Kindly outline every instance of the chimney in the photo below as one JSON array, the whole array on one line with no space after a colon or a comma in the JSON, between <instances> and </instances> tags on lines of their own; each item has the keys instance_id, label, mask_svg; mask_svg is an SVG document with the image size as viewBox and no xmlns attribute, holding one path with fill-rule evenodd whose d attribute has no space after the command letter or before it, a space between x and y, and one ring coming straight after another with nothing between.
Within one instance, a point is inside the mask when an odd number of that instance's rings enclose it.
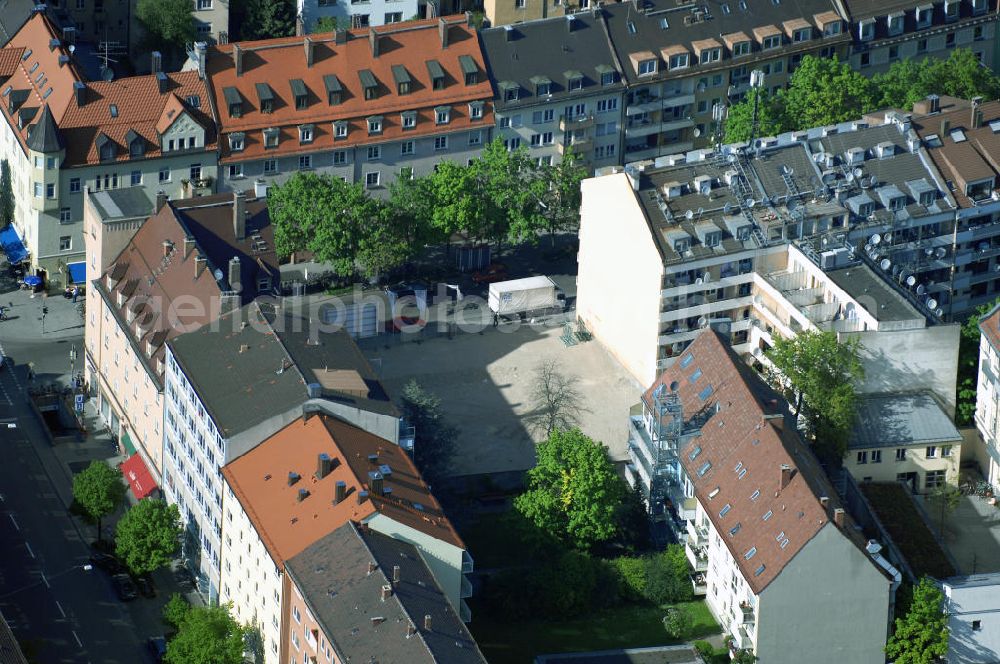
<instances>
[{"instance_id":1,"label":"chimney","mask_svg":"<svg viewBox=\"0 0 1000 664\"><path fill-rule=\"evenodd\" d=\"M162 244L163 248L163 256L168 258L173 248L173 243L169 239L165 239Z\"/></svg>"},{"instance_id":2,"label":"chimney","mask_svg":"<svg viewBox=\"0 0 1000 664\"><path fill-rule=\"evenodd\" d=\"M840 528L844 528L845 514L845 510L842 508L835 508L833 515L833 520L836 526Z\"/></svg>"},{"instance_id":3,"label":"chimney","mask_svg":"<svg viewBox=\"0 0 1000 664\"><path fill-rule=\"evenodd\" d=\"M308 68L313 65L314 55L314 43L308 36L304 40L304 47L306 67Z\"/></svg>"},{"instance_id":4,"label":"chimney","mask_svg":"<svg viewBox=\"0 0 1000 664\"><path fill-rule=\"evenodd\" d=\"M153 51L151 54L151 73L155 74L162 72L162 56L160 51Z\"/></svg>"},{"instance_id":5,"label":"chimney","mask_svg":"<svg viewBox=\"0 0 1000 664\"><path fill-rule=\"evenodd\" d=\"M383 603L388 600L392 595L392 585L384 585L381 587L380 598Z\"/></svg>"},{"instance_id":6,"label":"chimney","mask_svg":"<svg viewBox=\"0 0 1000 664\"><path fill-rule=\"evenodd\" d=\"M781 464L780 469L781 474L780 479L780 484L779 491L787 487L791 480L792 476L792 469L790 465L786 464Z\"/></svg>"},{"instance_id":7,"label":"chimney","mask_svg":"<svg viewBox=\"0 0 1000 664\"><path fill-rule=\"evenodd\" d=\"M254 192L255 198L266 198L268 191L268 186L265 180L259 179L254 181Z\"/></svg>"},{"instance_id":8,"label":"chimney","mask_svg":"<svg viewBox=\"0 0 1000 664\"><path fill-rule=\"evenodd\" d=\"M304 489L299 489L297 496L297 501L300 502L304 501L310 494L309 490L302 488Z\"/></svg>"},{"instance_id":9,"label":"chimney","mask_svg":"<svg viewBox=\"0 0 1000 664\"><path fill-rule=\"evenodd\" d=\"M466 22L466 26L470 28L474 28L474 14L470 11L466 11L465 14Z\"/></svg>"},{"instance_id":10,"label":"chimney","mask_svg":"<svg viewBox=\"0 0 1000 664\"><path fill-rule=\"evenodd\" d=\"M377 471L371 471L369 474L369 489L372 494L376 496L383 496L384 479L381 473Z\"/></svg>"},{"instance_id":11,"label":"chimney","mask_svg":"<svg viewBox=\"0 0 1000 664\"><path fill-rule=\"evenodd\" d=\"M238 256L235 256L230 259L228 267L228 281L230 290L238 291L241 290L241 279L240 260Z\"/></svg>"},{"instance_id":12,"label":"chimney","mask_svg":"<svg viewBox=\"0 0 1000 664\"><path fill-rule=\"evenodd\" d=\"M575 25L576 17L571 14L566 14L566 20L567 32L573 32Z\"/></svg>"},{"instance_id":13,"label":"chimney","mask_svg":"<svg viewBox=\"0 0 1000 664\"><path fill-rule=\"evenodd\" d=\"M947 119L942 119L940 123L940 130L939 135L942 140L947 136L950 130L950 121Z\"/></svg>"},{"instance_id":14,"label":"chimney","mask_svg":"<svg viewBox=\"0 0 1000 664\"><path fill-rule=\"evenodd\" d=\"M509 42L513 41L514 35L514 28L510 25L505 25L504 30L505 42Z\"/></svg>"},{"instance_id":15,"label":"chimney","mask_svg":"<svg viewBox=\"0 0 1000 664\"><path fill-rule=\"evenodd\" d=\"M400 582L401 574L401 569L399 565L394 565L393 568L393 577L392 575L393 582L398 584Z\"/></svg>"},{"instance_id":16,"label":"chimney","mask_svg":"<svg viewBox=\"0 0 1000 664\"><path fill-rule=\"evenodd\" d=\"M424 629L427 631L432 631L432 616L429 614L425 614L424 619Z\"/></svg>"},{"instance_id":17,"label":"chimney","mask_svg":"<svg viewBox=\"0 0 1000 664\"><path fill-rule=\"evenodd\" d=\"M337 481L335 485L335 499L334 503L339 504L345 500L346 494L346 483L343 481Z\"/></svg>"},{"instance_id":18,"label":"chimney","mask_svg":"<svg viewBox=\"0 0 1000 664\"><path fill-rule=\"evenodd\" d=\"M412 624L408 624L406 634L407 639L411 638L416 635L416 627Z\"/></svg>"},{"instance_id":19,"label":"chimney","mask_svg":"<svg viewBox=\"0 0 1000 664\"><path fill-rule=\"evenodd\" d=\"M368 491L361 490L358 493L357 501L359 505L367 501L368 497Z\"/></svg>"},{"instance_id":20,"label":"chimney","mask_svg":"<svg viewBox=\"0 0 1000 664\"><path fill-rule=\"evenodd\" d=\"M161 72L156 72L155 76L157 81L158 92L163 95L167 89L168 79L165 73Z\"/></svg>"},{"instance_id":21,"label":"chimney","mask_svg":"<svg viewBox=\"0 0 1000 664\"><path fill-rule=\"evenodd\" d=\"M194 238L190 236L186 236L184 239L184 259L186 260L195 246L196 246L196 242Z\"/></svg>"},{"instance_id":22,"label":"chimney","mask_svg":"<svg viewBox=\"0 0 1000 664\"><path fill-rule=\"evenodd\" d=\"M194 49L195 57L197 61L199 77L204 80L206 72L207 48L207 42L195 42Z\"/></svg>"},{"instance_id":23,"label":"chimney","mask_svg":"<svg viewBox=\"0 0 1000 664\"><path fill-rule=\"evenodd\" d=\"M369 463L374 464L378 464L379 459L379 455L376 453L374 454L370 454L368 455L368 459Z\"/></svg>"},{"instance_id":24,"label":"chimney","mask_svg":"<svg viewBox=\"0 0 1000 664\"><path fill-rule=\"evenodd\" d=\"M927 100L929 101L930 109L929 109L931 113L937 113L940 109L940 100L939 96L935 94L927 95Z\"/></svg>"},{"instance_id":25,"label":"chimney","mask_svg":"<svg viewBox=\"0 0 1000 664\"><path fill-rule=\"evenodd\" d=\"M975 129L982 127L983 115L980 107L982 101L982 97L978 96L971 99L971 117L970 128Z\"/></svg>"},{"instance_id":26,"label":"chimney","mask_svg":"<svg viewBox=\"0 0 1000 664\"><path fill-rule=\"evenodd\" d=\"M367 569L367 575L370 575L374 573L377 568L376 563L373 561L369 561Z\"/></svg>"},{"instance_id":27,"label":"chimney","mask_svg":"<svg viewBox=\"0 0 1000 664\"><path fill-rule=\"evenodd\" d=\"M825 496L821 496L819 499L820 503L823 507L828 507L829 503L829 497Z\"/></svg>"},{"instance_id":28,"label":"chimney","mask_svg":"<svg viewBox=\"0 0 1000 664\"><path fill-rule=\"evenodd\" d=\"M232 54L235 70L236 77L242 76L243 70L243 61L242 48L238 44L234 44Z\"/></svg>"},{"instance_id":29,"label":"chimney","mask_svg":"<svg viewBox=\"0 0 1000 664\"><path fill-rule=\"evenodd\" d=\"M85 83L76 80L73 84L74 96L78 107L84 106L86 102L87 90Z\"/></svg>"},{"instance_id":30,"label":"chimney","mask_svg":"<svg viewBox=\"0 0 1000 664\"><path fill-rule=\"evenodd\" d=\"M442 49L446 49L449 45L449 25L447 21L444 17L440 17L438 24L438 31Z\"/></svg>"},{"instance_id":31,"label":"chimney","mask_svg":"<svg viewBox=\"0 0 1000 664\"><path fill-rule=\"evenodd\" d=\"M244 240L246 237L246 216L245 193L242 191L235 191L233 197L233 225L235 238L238 240Z\"/></svg>"},{"instance_id":32,"label":"chimney","mask_svg":"<svg viewBox=\"0 0 1000 664\"><path fill-rule=\"evenodd\" d=\"M199 277L206 266L207 260L203 255L199 253L195 258L195 280Z\"/></svg>"},{"instance_id":33,"label":"chimney","mask_svg":"<svg viewBox=\"0 0 1000 664\"><path fill-rule=\"evenodd\" d=\"M167 196L165 192L159 189L156 194L154 206L154 214L158 213L166 204L167 200Z\"/></svg>"},{"instance_id":34,"label":"chimney","mask_svg":"<svg viewBox=\"0 0 1000 664\"><path fill-rule=\"evenodd\" d=\"M329 455L325 453L319 453L317 460L317 468L316 475L317 479L323 479L333 470L333 461Z\"/></svg>"},{"instance_id":35,"label":"chimney","mask_svg":"<svg viewBox=\"0 0 1000 664\"><path fill-rule=\"evenodd\" d=\"M346 44L348 39L348 35L347 30L342 28L338 28L334 34L334 40L335 44L339 45Z\"/></svg>"},{"instance_id":36,"label":"chimney","mask_svg":"<svg viewBox=\"0 0 1000 664\"><path fill-rule=\"evenodd\" d=\"M51 38L49 41L49 49L52 53L56 49L60 47L61 43L58 38Z\"/></svg>"},{"instance_id":37,"label":"chimney","mask_svg":"<svg viewBox=\"0 0 1000 664\"><path fill-rule=\"evenodd\" d=\"M294 472L289 471L287 479L287 485L292 486L299 481L300 475Z\"/></svg>"},{"instance_id":38,"label":"chimney","mask_svg":"<svg viewBox=\"0 0 1000 664\"><path fill-rule=\"evenodd\" d=\"M371 49L373 58L377 58L379 55L379 38L378 34L373 26L369 31L369 42Z\"/></svg>"}]
</instances>

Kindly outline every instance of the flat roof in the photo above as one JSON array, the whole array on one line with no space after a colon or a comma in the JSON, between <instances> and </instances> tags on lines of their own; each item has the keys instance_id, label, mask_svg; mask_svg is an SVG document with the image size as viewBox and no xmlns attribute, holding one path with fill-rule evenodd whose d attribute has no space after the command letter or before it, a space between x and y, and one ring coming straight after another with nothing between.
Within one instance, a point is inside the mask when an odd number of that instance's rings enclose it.
<instances>
[{"instance_id":1,"label":"flat roof","mask_svg":"<svg viewBox=\"0 0 1000 664\"><path fill-rule=\"evenodd\" d=\"M952 421L932 397L926 393L911 394L877 394L860 396L857 409L858 416L849 444L850 449L864 449L913 445L934 445L960 443L963 438Z\"/></svg>"},{"instance_id":2,"label":"flat roof","mask_svg":"<svg viewBox=\"0 0 1000 664\"><path fill-rule=\"evenodd\" d=\"M149 197L145 187L128 187L124 188L107 190L91 193L89 198L104 221L124 218L147 217L153 213L153 203Z\"/></svg>"},{"instance_id":3,"label":"flat roof","mask_svg":"<svg viewBox=\"0 0 1000 664\"><path fill-rule=\"evenodd\" d=\"M889 286L884 280L868 267L863 264L825 272L834 283L845 291L879 322L917 320L925 320L925 316Z\"/></svg>"}]
</instances>

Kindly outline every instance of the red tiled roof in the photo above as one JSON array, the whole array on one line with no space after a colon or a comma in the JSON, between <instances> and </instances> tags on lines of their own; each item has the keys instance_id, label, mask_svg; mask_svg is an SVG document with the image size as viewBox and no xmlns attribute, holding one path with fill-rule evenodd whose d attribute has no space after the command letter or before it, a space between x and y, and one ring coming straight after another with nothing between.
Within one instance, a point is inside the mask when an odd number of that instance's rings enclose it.
<instances>
[{"instance_id":1,"label":"red tiled roof","mask_svg":"<svg viewBox=\"0 0 1000 664\"><path fill-rule=\"evenodd\" d=\"M223 158L231 161L258 158L263 155L328 150L334 147L397 140L405 135L420 136L492 126L492 90L475 30L462 19L446 18L448 46L443 48L439 20L416 21L348 32L346 42L337 44L333 33L213 46L209 48L206 68L222 133L245 132L245 150L230 154L227 140L222 143ZM366 101L360 77L361 70L370 70L379 84L379 97ZM324 76L335 75L342 89L341 103L329 106ZM291 87L291 80L300 79L308 91L308 106L297 110ZM230 117L225 89L237 89L242 102L241 117ZM272 113L261 113L257 85L266 84L274 97ZM478 83L466 86L460 58L473 60L478 71ZM446 84L443 89L433 89L428 62L436 61L444 72ZM400 96L392 68L402 66L410 80L410 92ZM262 129L281 128L279 147L264 149ZM402 131L400 112L414 109L419 113L415 129ZM369 138L365 117L383 115L383 132ZM436 125L433 108L444 105L451 106L451 119L447 125ZM314 124L314 141L300 146L297 125ZM349 121L348 138L334 141L332 121ZM468 102L485 101L482 119L469 119ZM233 52L241 53L242 74L237 77ZM308 67L306 57L307 38L312 50L313 64ZM377 35L379 56L373 57L372 35Z\"/></svg>"},{"instance_id":2,"label":"red tiled roof","mask_svg":"<svg viewBox=\"0 0 1000 664\"><path fill-rule=\"evenodd\" d=\"M667 391L674 382L686 421L699 420L700 435L694 436L678 451L682 465L694 485L695 493L755 594L761 592L786 565L831 519L837 496L817 462L795 431L793 422L775 395L713 330L703 331L680 357L642 397L649 407L653 402L654 391L662 384ZM791 480L781 488L782 465L791 467ZM830 499L826 508L819 502L820 495Z\"/></svg>"},{"instance_id":3,"label":"red tiled roof","mask_svg":"<svg viewBox=\"0 0 1000 664\"><path fill-rule=\"evenodd\" d=\"M410 459L402 449L388 441L326 414L297 419L253 449L223 467L222 472L275 562L280 566L318 540L350 521L363 522L377 512L462 549L464 545ZM369 471L377 471L384 464L392 470L384 479L384 487L391 489L391 496L371 496L360 504L358 500L359 491L370 491ZM333 459L334 468L325 478L316 479L318 455L325 453ZM339 504L334 501L336 483L345 482L347 495ZM378 454L377 464L368 460L370 454ZM308 495L300 500L300 490L308 491ZM289 485L290 474L299 478Z\"/></svg>"}]
</instances>

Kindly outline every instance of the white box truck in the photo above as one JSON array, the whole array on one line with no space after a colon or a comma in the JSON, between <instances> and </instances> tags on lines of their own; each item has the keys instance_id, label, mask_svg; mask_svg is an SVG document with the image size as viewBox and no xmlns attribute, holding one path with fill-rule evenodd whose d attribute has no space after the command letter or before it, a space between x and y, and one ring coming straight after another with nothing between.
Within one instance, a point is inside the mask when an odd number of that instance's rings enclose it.
<instances>
[{"instance_id":1,"label":"white box truck","mask_svg":"<svg viewBox=\"0 0 1000 664\"><path fill-rule=\"evenodd\" d=\"M488 304L491 311L498 316L517 316L532 313L551 313L565 309L565 295L548 276L537 276L493 283L489 285Z\"/></svg>"}]
</instances>

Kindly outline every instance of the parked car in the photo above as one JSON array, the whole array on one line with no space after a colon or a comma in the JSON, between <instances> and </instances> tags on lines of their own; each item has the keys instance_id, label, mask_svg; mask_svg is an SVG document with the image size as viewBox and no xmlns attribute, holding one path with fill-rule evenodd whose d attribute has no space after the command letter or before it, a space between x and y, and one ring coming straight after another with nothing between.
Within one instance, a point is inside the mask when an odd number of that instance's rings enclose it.
<instances>
[{"instance_id":1,"label":"parked car","mask_svg":"<svg viewBox=\"0 0 1000 664\"><path fill-rule=\"evenodd\" d=\"M482 270L473 273L472 278L473 282L478 284L491 283L507 280L507 269L505 265L501 263L493 263Z\"/></svg>"},{"instance_id":2,"label":"parked car","mask_svg":"<svg viewBox=\"0 0 1000 664\"><path fill-rule=\"evenodd\" d=\"M132 601L138 597L137 589L135 585L127 574L122 573L113 575L112 581L115 591L119 599L123 601Z\"/></svg>"},{"instance_id":3,"label":"parked car","mask_svg":"<svg viewBox=\"0 0 1000 664\"><path fill-rule=\"evenodd\" d=\"M147 643L148 647L154 658L154 661L158 664L162 663L166 654L167 648L167 642L164 636L157 636L148 639Z\"/></svg>"},{"instance_id":4,"label":"parked car","mask_svg":"<svg viewBox=\"0 0 1000 664\"><path fill-rule=\"evenodd\" d=\"M120 560L111 554L103 553L96 553L90 556L89 561L93 566L104 570L112 574L119 574L125 572L125 567Z\"/></svg>"},{"instance_id":5,"label":"parked car","mask_svg":"<svg viewBox=\"0 0 1000 664\"><path fill-rule=\"evenodd\" d=\"M156 597L157 593L152 577L148 574L132 577L134 582L137 587L139 592L143 597L150 598Z\"/></svg>"}]
</instances>

